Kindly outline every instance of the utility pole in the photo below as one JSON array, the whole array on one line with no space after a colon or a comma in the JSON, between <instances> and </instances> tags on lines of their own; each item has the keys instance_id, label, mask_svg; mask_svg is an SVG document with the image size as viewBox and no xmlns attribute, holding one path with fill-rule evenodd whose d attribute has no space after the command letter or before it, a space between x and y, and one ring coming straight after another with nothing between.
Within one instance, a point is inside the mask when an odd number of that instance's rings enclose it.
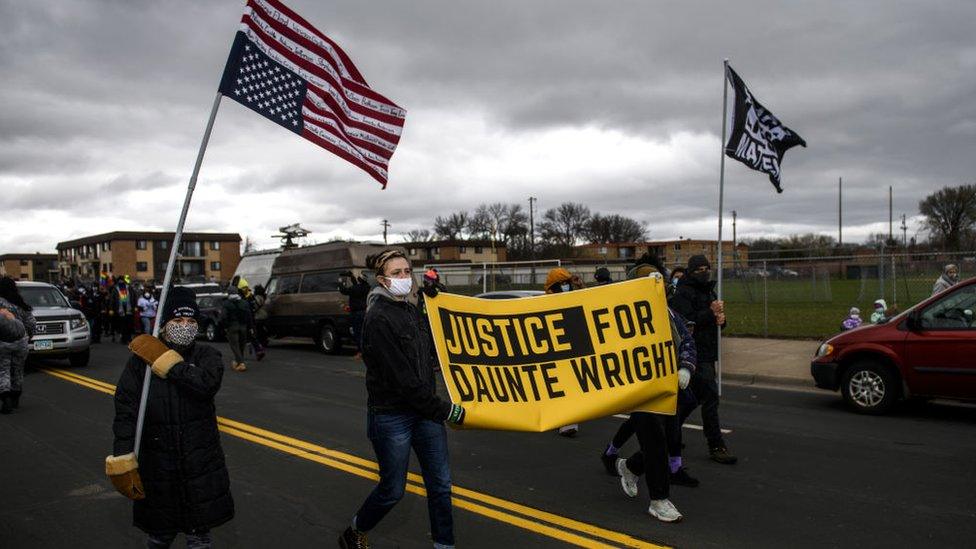
<instances>
[{"instance_id":1,"label":"utility pole","mask_svg":"<svg viewBox=\"0 0 976 549\"><path fill-rule=\"evenodd\" d=\"M530 212L529 210L530 218L530 241L529 245L530 251L530 259L532 260L531 267L531 284L535 286L536 282L535 261L536 257L535 250L534 227L534 204L537 199L530 196L529 198Z\"/></svg>"},{"instance_id":2,"label":"utility pole","mask_svg":"<svg viewBox=\"0 0 976 549\"><path fill-rule=\"evenodd\" d=\"M892 186L889 186L889 231L888 240L890 243L893 239L893 214L892 205L893 201L892 198L893 194L892 190Z\"/></svg>"},{"instance_id":3,"label":"utility pole","mask_svg":"<svg viewBox=\"0 0 976 549\"><path fill-rule=\"evenodd\" d=\"M906 215L902 213L902 222L900 227L903 233L903 247L907 248L907 234Z\"/></svg>"},{"instance_id":4,"label":"utility pole","mask_svg":"<svg viewBox=\"0 0 976 549\"><path fill-rule=\"evenodd\" d=\"M842 232L842 177L839 177L838 180L838 242L839 247L843 245Z\"/></svg>"},{"instance_id":5,"label":"utility pole","mask_svg":"<svg viewBox=\"0 0 976 549\"><path fill-rule=\"evenodd\" d=\"M391 226L387 219L383 219L382 221L383 231L383 236L384 244L386 244L387 240L388 228Z\"/></svg>"}]
</instances>

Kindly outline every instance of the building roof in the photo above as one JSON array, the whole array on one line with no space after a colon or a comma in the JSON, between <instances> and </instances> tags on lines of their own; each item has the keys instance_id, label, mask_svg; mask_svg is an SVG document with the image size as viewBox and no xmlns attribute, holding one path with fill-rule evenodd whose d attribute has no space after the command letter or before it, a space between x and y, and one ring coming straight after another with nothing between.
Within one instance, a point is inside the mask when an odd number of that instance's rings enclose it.
<instances>
[{"instance_id":1,"label":"building roof","mask_svg":"<svg viewBox=\"0 0 976 549\"><path fill-rule=\"evenodd\" d=\"M175 232L116 231L115 231L57 243L56 249L60 250L77 246L116 240L173 240ZM238 242L242 240L239 233L216 233L194 232L185 232L182 237L183 241L214 241L231 241Z\"/></svg>"},{"instance_id":2,"label":"building roof","mask_svg":"<svg viewBox=\"0 0 976 549\"><path fill-rule=\"evenodd\" d=\"M458 246L481 247L490 248L493 244L492 240L476 240L451 239L447 240L427 241L408 242L397 244L406 248L421 248L444 247ZM504 241L497 240L493 242L495 248L502 248L506 247Z\"/></svg>"},{"instance_id":3,"label":"building roof","mask_svg":"<svg viewBox=\"0 0 976 549\"><path fill-rule=\"evenodd\" d=\"M33 253L12 253L0 255L0 261L7 260L57 260L58 258L57 254L53 253L44 253L37 252Z\"/></svg>"},{"instance_id":4,"label":"building roof","mask_svg":"<svg viewBox=\"0 0 976 549\"><path fill-rule=\"evenodd\" d=\"M674 239L672 240L649 241L639 242L626 242L604 243L589 243L576 246L576 248L625 247L637 247L648 246L652 247L680 243L707 243L714 244L718 241L714 239ZM735 246L748 248L750 246L740 242ZM731 244L732 240L723 240L723 243L727 243Z\"/></svg>"}]
</instances>

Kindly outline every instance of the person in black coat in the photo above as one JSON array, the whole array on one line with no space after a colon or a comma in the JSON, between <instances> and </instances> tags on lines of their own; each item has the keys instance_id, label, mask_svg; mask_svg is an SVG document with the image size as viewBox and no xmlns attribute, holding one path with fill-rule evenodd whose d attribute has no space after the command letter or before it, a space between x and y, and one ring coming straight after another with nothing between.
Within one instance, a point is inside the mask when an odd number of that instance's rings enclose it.
<instances>
[{"instance_id":1,"label":"person in black coat","mask_svg":"<svg viewBox=\"0 0 976 549\"><path fill-rule=\"evenodd\" d=\"M375 527L404 495L411 449L417 457L426 490L430 529L435 549L455 547L449 460L445 422L460 426L464 419L464 408L436 395L436 379L429 347L431 341L419 311L408 299L414 288L410 264L401 251L389 249L367 259L367 265L374 269L379 285L368 295L363 337L363 357L366 367L367 413L367 432L379 464L379 482L362 504L348 527L337 540L343 549L364 549L369 547L366 533ZM436 287L426 289L428 295L436 295Z\"/></svg>"},{"instance_id":2,"label":"person in black coat","mask_svg":"<svg viewBox=\"0 0 976 549\"><path fill-rule=\"evenodd\" d=\"M698 366L690 382L690 387L698 403L685 401L679 404L678 417L681 425L700 402L703 428L708 445L711 459L721 464L734 464L738 459L729 452L722 435L718 413L719 399L715 364L718 359L718 331L725 326L724 303L716 298L715 281L710 280L711 267L704 255L696 255L689 258L687 275L680 279L675 294L670 303L671 307L688 321L694 323L694 338L696 343Z\"/></svg>"},{"instance_id":3,"label":"person in black coat","mask_svg":"<svg viewBox=\"0 0 976 549\"><path fill-rule=\"evenodd\" d=\"M133 500L133 524L148 534L148 548L168 548L179 532L186 533L188 546L211 547L211 529L233 519L234 508L229 479L218 431L214 399L221 386L223 367L221 355L215 348L196 343L198 310L193 292L185 288L173 288L162 313L161 340L149 335L137 336L129 347L133 352L124 368L115 392L114 454L106 458L106 472L119 492ZM146 366L152 369L141 447L135 448L137 416Z\"/></svg>"},{"instance_id":4,"label":"person in black coat","mask_svg":"<svg viewBox=\"0 0 976 549\"><path fill-rule=\"evenodd\" d=\"M338 292L349 297L349 304L350 322L352 330L352 335L356 345L357 351L357 357L361 355L362 349L361 344L363 324L365 319L366 311L366 300L371 288L364 275L362 274L354 278L351 271L346 271L342 276Z\"/></svg>"}]
</instances>

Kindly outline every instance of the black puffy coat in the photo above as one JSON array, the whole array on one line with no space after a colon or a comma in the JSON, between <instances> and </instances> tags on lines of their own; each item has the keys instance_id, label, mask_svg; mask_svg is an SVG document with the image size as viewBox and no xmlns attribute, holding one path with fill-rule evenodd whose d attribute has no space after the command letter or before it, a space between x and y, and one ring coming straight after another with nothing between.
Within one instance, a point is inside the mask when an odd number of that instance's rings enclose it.
<instances>
[{"instance_id":1,"label":"black puffy coat","mask_svg":"<svg viewBox=\"0 0 976 549\"><path fill-rule=\"evenodd\" d=\"M375 412L415 413L432 421L445 421L451 410L451 403L441 399L436 394L436 380L430 347L431 339L426 321L412 303L391 298L381 288L373 289L363 328L363 357L366 367L366 381L369 408Z\"/></svg>"},{"instance_id":2,"label":"black puffy coat","mask_svg":"<svg viewBox=\"0 0 976 549\"><path fill-rule=\"evenodd\" d=\"M715 291L716 281L700 282L689 276L685 276L681 279L673 296L669 302L670 307L687 320L695 323L694 335L697 351L697 361L702 362L715 362L718 358L718 328L715 315L710 308L711 302L717 299Z\"/></svg>"},{"instance_id":3,"label":"black puffy coat","mask_svg":"<svg viewBox=\"0 0 976 549\"><path fill-rule=\"evenodd\" d=\"M151 376L141 449L138 458L139 470L146 494L145 499L134 502L134 525L148 533L191 532L215 527L232 519L234 515L234 505L230 490L230 483L218 432L214 399L221 386L223 367L221 353L215 349L201 344L196 344L183 354L186 360L173 366L166 379ZM137 416L146 365L139 357L131 355L123 371L115 393L114 455L123 455L133 451Z\"/></svg>"}]
</instances>

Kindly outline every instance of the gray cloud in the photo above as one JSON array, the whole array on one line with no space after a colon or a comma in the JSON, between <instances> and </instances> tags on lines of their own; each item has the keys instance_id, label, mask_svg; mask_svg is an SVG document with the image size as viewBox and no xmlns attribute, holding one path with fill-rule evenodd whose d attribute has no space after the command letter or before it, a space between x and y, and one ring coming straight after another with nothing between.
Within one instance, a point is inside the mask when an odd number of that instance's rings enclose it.
<instances>
[{"instance_id":1,"label":"gray cloud","mask_svg":"<svg viewBox=\"0 0 976 549\"><path fill-rule=\"evenodd\" d=\"M971 2L857 2L784 3L765 0L728 4L570 1L498 2L318 2L290 0L290 6L342 44L374 87L409 109L404 138L391 166L391 186L382 193L369 178L229 101L224 102L201 178L202 193L190 219L214 229L266 234L293 220L360 236L378 235L377 221L387 217L398 231L428 225L435 215L489 201L523 201L533 193L545 208L568 200L586 202L594 211L617 212L650 222L652 236L708 236L714 233L721 121L721 59L729 56L754 93L811 145L788 153L784 165L785 194L775 195L764 177L728 162L726 206L739 212L742 234L765 234L769 227L830 232L836 231L836 180L845 177L845 223L865 228L887 220L887 186L895 187L895 214L915 214L919 199L941 186L974 181L976 134L976 50L970 34L976 8ZM51 224L52 242L111 215L136 226L169 227L175 218L211 100L240 14L239 3L86 1L74 2L0 0L0 186L0 206L10 211L52 210L72 225ZM597 143L614 142L606 132L619 132L625 156L604 148L573 173L560 173L558 159L541 162L553 175L532 174L533 163L519 155L519 146L544 154L552 133L568 129L573 139L587 139L587 129L604 133ZM628 142L677 147L694 141L692 164L669 154L652 163L635 162ZM17 221L0 220L0 251L36 248ZM143 189L167 204L146 210L138 204ZM106 196L123 197L123 208Z\"/></svg>"}]
</instances>

